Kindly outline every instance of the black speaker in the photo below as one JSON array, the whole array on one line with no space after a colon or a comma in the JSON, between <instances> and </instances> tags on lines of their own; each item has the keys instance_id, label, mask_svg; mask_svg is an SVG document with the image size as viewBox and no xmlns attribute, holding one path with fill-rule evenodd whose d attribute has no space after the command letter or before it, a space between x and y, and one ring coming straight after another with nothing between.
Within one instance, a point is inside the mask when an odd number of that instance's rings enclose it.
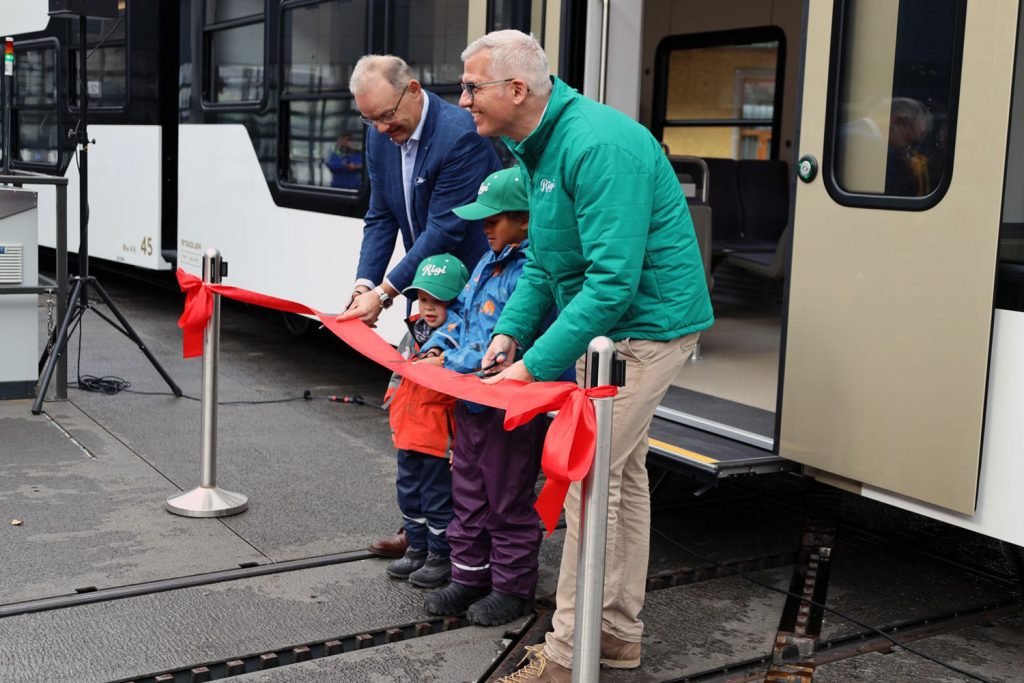
<instances>
[{"instance_id":1,"label":"black speaker","mask_svg":"<svg viewBox=\"0 0 1024 683\"><path fill-rule=\"evenodd\" d=\"M48 14L55 17L76 18L82 16L93 18L118 18L125 7L125 0L49 0Z\"/></svg>"}]
</instances>

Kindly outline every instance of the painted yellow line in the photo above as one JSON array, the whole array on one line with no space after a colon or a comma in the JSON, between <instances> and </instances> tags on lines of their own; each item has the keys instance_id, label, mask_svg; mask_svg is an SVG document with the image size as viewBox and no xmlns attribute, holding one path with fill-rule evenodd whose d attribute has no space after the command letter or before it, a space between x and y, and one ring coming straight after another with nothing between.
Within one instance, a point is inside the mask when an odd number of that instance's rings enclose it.
<instances>
[{"instance_id":1,"label":"painted yellow line","mask_svg":"<svg viewBox=\"0 0 1024 683\"><path fill-rule=\"evenodd\" d=\"M679 455L706 463L716 463L720 461L694 452L654 439L649 439L650 446Z\"/></svg>"}]
</instances>

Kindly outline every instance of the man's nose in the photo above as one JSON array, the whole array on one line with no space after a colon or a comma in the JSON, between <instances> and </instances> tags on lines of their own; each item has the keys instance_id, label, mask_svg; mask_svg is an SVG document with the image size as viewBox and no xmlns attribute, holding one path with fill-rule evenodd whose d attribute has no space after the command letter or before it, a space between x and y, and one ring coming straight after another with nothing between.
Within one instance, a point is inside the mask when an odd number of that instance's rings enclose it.
<instances>
[{"instance_id":1,"label":"man's nose","mask_svg":"<svg viewBox=\"0 0 1024 683\"><path fill-rule=\"evenodd\" d=\"M464 89L460 95L459 102L459 106L468 109L473 103L473 99Z\"/></svg>"}]
</instances>

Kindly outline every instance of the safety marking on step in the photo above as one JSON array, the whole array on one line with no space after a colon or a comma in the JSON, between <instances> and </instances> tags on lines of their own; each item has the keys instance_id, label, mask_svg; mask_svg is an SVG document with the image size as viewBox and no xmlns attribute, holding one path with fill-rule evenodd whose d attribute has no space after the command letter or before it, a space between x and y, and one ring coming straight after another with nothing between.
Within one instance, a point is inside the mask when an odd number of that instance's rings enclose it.
<instances>
[{"instance_id":1,"label":"safety marking on step","mask_svg":"<svg viewBox=\"0 0 1024 683\"><path fill-rule=\"evenodd\" d=\"M649 439L649 445L654 448L709 464L719 463L719 460L702 455L686 449L681 448L665 442L654 439Z\"/></svg>"}]
</instances>

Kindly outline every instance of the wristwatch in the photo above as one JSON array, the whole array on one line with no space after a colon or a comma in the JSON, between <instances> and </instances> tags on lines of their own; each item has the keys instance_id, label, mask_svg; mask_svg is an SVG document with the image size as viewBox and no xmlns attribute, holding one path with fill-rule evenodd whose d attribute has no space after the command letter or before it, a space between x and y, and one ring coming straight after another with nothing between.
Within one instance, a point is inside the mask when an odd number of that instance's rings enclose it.
<instances>
[{"instance_id":1,"label":"wristwatch","mask_svg":"<svg viewBox=\"0 0 1024 683\"><path fill-rule=\"evenodd\" d=\"M378 295L380 303L382 309L387 309L392 305L393 301L392 297L381 287L376 287L373 291Z\"/></svg>"}]
</instances>

